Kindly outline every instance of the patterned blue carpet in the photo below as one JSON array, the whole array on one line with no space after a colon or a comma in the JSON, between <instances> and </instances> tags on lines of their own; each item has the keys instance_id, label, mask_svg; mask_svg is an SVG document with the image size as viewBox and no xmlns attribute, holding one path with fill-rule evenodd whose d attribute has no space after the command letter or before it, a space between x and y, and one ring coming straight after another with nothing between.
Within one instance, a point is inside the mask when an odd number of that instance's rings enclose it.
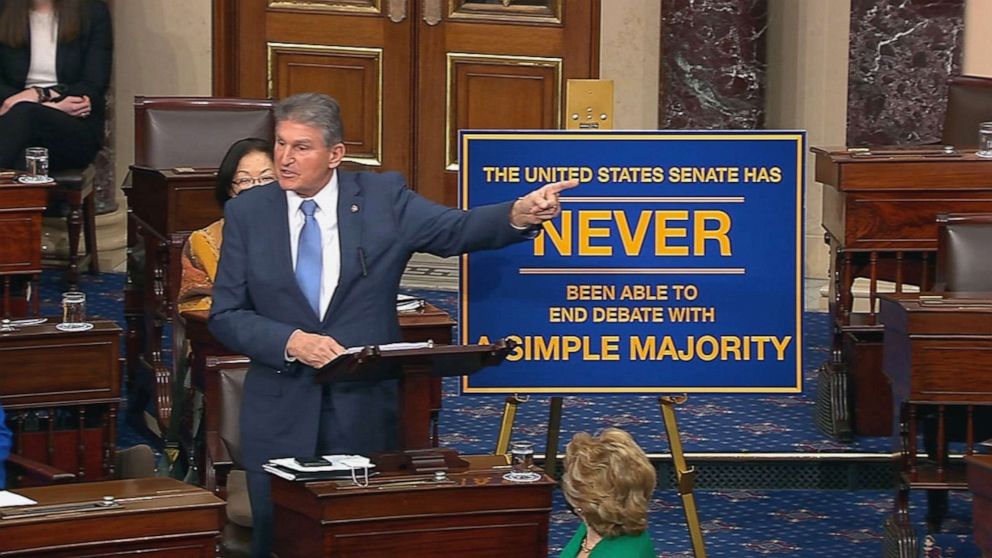
<instances>
[{"instance_id":1,"label":"patterned blue carpet","mask_svg":"<svg viewBox=\"0 0 992 558\"><path fill-rule=\"evenodd\" d=\"M880 556L885 516L893 509L894 491L766 490L697 491L697 504L710 557L750 557L773 556L824 557ZM806 313L804 327L805 394L794 396L743 396L717 395L693 396L677 411L686 452L799 453L891 453L892 445L888 438L860 438L850 445L833 442L817 430L812 419L817 366L826 359L830 330L826 314ZM656 397L609 396L565 397L560 452L576 430L596 431L607 426L618 426L630 431L649 454L669 451ZM466 453L488 453L494 448L504 396L460 396L456 380L446 381L440 426L441 444ZM692 557L680 501L674 490L658 490L651 509L650 529L661 557ZM123 274L104 274L97 277L83 276L82 287L88 293L88 315L112 319L123 325ZM534 441L539 453L543 451L549 398L533 397L519 409L513 438ZM927 558L949 557L966 558L979 556L969 535L943 535L928 543L920 530L921 549L927 549ZM551 555L556 556L578 526L578 521L566 508L560 494L556 493L550 536ZM970 499L966 493L952 493L948 527L953 532L970 533ZM42 279L43 315L57 315L61 274L46 272ZM412 290L455 316L457 312L455 293ZM153 442L121 422L119 447ZM913 494L914 525L922 525L925 502L922 491Z\"/></svg>"}]
</instances>

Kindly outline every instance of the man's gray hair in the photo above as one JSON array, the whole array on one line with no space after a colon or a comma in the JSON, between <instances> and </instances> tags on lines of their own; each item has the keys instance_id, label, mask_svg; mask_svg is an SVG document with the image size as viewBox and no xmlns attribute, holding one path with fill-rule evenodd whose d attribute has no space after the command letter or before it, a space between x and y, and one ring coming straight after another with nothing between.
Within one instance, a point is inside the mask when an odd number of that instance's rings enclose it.
<instances>
[{"instance_id":1,"label":"man's gray hair","mask_svg":"<svg viewBox=\"0 0 992 558\"><path fill-rule=\"evenodd\" d=\"M328 148L343 141L343 126L340 116L340 108L336 100L327 95L319 93L300 93L286 98L276 104L274 111L276 122L291 121L308 125L321 130L324 142Z\"/></svg>"}]
</instances>

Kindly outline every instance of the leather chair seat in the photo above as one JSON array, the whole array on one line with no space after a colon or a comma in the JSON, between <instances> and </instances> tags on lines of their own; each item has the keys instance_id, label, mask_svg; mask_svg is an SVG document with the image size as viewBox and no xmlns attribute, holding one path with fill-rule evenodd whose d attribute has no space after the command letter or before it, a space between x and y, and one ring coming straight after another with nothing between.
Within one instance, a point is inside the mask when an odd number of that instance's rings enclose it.
<instances>
[{"instance_id":1,"label":"leather chair seat","mask_svg":"<svg viewBox=\"0 0 992 558\"><path fill-rule=\"evenodd\" d=\"M69 169L58 171L52 173L53 180L61 187L67 189L73 189L78 190L83 188L86 178L85 173L85 169Z\"/></svg>"}]
</instances>

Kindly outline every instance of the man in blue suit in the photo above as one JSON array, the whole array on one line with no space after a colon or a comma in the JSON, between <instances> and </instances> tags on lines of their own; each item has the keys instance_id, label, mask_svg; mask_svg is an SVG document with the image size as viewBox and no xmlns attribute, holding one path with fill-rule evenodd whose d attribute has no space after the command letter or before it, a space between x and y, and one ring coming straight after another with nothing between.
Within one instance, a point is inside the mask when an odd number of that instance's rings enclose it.
<instances>
[{"instance_id":1,"label":"man in blue suit","mask_svg":"<svg viewBox=\"0 0 992 558\"><path fill-rule=\"evenodd\" d=\"M245 383L241 415L242 460L247 472L253 519L253 556L269 556L272 542L272 507L268 477L261 467L269 458L344 453L365 454L397 448L397 384L393 381L316 385L314 373L348 347L395 342L401 338L394 302L402 274L412 252L427 252L442 256L498 247L533 238L540 224L559 215L558 192L578 184L574 181L549 184L515 201L463 211L432 203L406 188L402 176L395 173L348 172L337 169L346 154L338 104L324 94L292 95L276 107L275 160L279 182L250 189L226 204L222 249L213 295L210 330L224 346L252 357Z\"/></svg>"}]
</instances>

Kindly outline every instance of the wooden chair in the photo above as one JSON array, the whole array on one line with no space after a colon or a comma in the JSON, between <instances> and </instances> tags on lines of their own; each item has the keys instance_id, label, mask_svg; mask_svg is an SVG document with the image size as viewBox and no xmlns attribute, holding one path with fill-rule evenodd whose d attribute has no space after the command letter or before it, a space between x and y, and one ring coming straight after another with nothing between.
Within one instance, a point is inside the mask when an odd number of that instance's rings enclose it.
<instances>
[{"instance_id":1,"label":"wooden chair","mask_svg":"<svg viewBox=\"0 0 992 558\"><path fill-rule=\"evenodd\" d=\"M53 172L52 177L56 184L49 192L49 203L63 201L68 207L66 218L68 241L68 257L66 273L66 281L71 291L77 289L81 265L86 265L90 274L99 274L99 260L97 250L95 196L94 177L96 167L92 164L84 169L72 169ZM83 258L79 258L79 240L81 229L83 234L86 254ZM51 261L45 260L51 265Z\"/></svg>"},{"instance_id":2,"label":"wooden chair","mask_svg":"<svg viewBox=\"0 0 992 558\"><path fill-rule=\"evenodd\" d=\"M189 189L178 188L159 199L151 200L137 199L130 193L128 282L125 297L125 317L127 321L128 380L132 381L141 369L150 369L154 380L151 385L133 386L132 406L141 410L150 397L154 400L155 418L161 431L166 432L170 426L175 369L164 365L161 358L163 330L166 324L173 323L173 356L182 352L183 332L175 314L181 267L179 253L191 229L173 230L178 214L191 212L203 220L202 226L221 216L221 209L211 204L204 207L202 194L195 198L195 207L185 207L191 199ZM247 137L271 138L274 132L273 101L263 100L201 97L139 97L135 97L135 162L131 169L160 170L183 168L198 169L207 175L206 182L212 181L209 175L219 164L223 156L234 141Z\"/></svg>"},{"instance_id":3,"label":"wooden chair","mask_svg":"<svg viewBox=\"0 0 992 558\"><path fill-rule=\"evenodd\" d=\"M938 248L936 264L935 292L963 292L986 293L992 299L992 259L988 255L992 240L992 213L975 213L971 214L943 214L938 216ZM924 439L924 447L930 459L937 461L947 461L949 443L953 441L966 443L966 453L973 453L976 441L992 436L992 407L972 405L941 405L920 414ZM933 531L939 531L947 511L948 490L929 490L927 520L929 528Z\"/></svg>"},{"instance_id":4,"label":"wooden chair","mask_svg":"<svg viewBox=\"0 0 992 558\"><path fill-rule=\"evenodd\" d=\"M952 76L948 81L948 101L942 135L942 144L974 149L977 145L979 123L992 121L992 78L973 76Z\"/></svg>"},{"instance_id":5,"label":"wooden chair","mask_svg":"<svg viewBox=\"0 0 992 558\"><path fill-rule=\"evenodd\" d=\"M226 512L227 521L221 543L225 556L247 556L250 552L251 511L248 496L246 474L240 464L240 438L239 419L244 383L250 360L243 356L208 356L205 360L202 371L205 393L204 399L205 479L204 487L213 491L227 501Z\"/></svg>"}]
</instances>

